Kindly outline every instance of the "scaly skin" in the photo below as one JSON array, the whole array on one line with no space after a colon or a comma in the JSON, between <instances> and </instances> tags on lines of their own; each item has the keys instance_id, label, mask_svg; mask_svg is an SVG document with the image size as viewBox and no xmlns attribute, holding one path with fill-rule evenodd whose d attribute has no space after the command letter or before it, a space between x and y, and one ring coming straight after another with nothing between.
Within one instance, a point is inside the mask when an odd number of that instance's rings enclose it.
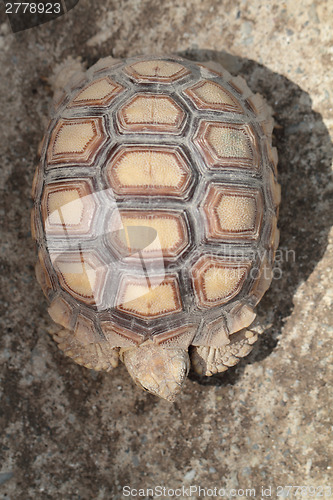
<instances>
[{"instance_id":1,"label":"scaly skin","mask_svg":"<svg viewBox=\"0 0 333 500\"><path fill-rule=\"evenodd\" d=\"M257 341L258 337L256 333L246 329L231 335L230 343L222 347L217 348L210 346L192 346L190 351L191 366L197 374L204 376L209 376L226 371L230 367L235 365L241 360L239 359L246 356L253 350L253 344Z\"/></svg>"},{"instance_id":2,"label":"scaly skin","mask_svg":"<svg viewBox=\"0 0 333 500\"><path fill-rule=\"evenodd\" d=\"M149 341L140 346L132 348L120 350L120 358L124 363L129 373L137 385L155 395L172 402L180 391L189 371L190 362L187 350L179 348L163 348Z\"/></svg>"}]
</instances>

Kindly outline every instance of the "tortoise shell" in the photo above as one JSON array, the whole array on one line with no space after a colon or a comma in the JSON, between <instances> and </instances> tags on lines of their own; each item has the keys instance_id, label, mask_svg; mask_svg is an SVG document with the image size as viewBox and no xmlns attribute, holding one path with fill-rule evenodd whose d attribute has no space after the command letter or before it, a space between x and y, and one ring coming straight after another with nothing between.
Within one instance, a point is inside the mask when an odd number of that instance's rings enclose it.
<instances>
[{"instance_id":1,"label":"tortoise shell","mask_svg":"<svg viewBox=\"0 0 333 500\"><path fill-rule=\"evenodd\" d=\"M110 370L117 362L119 350L149 344L162 347L188 350L189 346L196 346L196 352L206 359L212 348L216 357L222 352L222 360L205 365L205 374L226 370L247 353L258 336L247 329L255 317L254 308L269 286L272 278L272 267L279 236L277 221L280 192L276 178L277 154L271 143L273 124L269 109L260 96L252 94L242 78L232 76L222 68L215 70L201 64L173 57L138 57L121 61L104 58L88 70L82 80L65 88L44 138L33 187L32 233L38 244L37 278L50 304L49 312L54 321L64 327L55 336L60 348L78 363L94 369ZM200 367L193 357L192 363L200 372Z\"/></svg>"}]
</instances>

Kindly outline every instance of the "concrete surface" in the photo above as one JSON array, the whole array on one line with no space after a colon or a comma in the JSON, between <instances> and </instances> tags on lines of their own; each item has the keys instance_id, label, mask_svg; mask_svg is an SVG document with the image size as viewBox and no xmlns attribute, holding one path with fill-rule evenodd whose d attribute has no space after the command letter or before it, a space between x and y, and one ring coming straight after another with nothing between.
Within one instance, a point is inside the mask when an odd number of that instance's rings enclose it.
<instances>
[{"instance_id":1,"label":"concrete surface","mask_svg":"<svg viewBox=\"0 0 333 500\"><path fill-rule=\"evenodd\" d=\"M12 34L1 3L0 44L1 76L0 80L1 194L1 388L0 499L52 499L91 500L137 498L134 491L126 498L126 484L132 488L177 487L225 488L215 498L243 498L251 494L244 489L255 488L256 498L262 498L261 487L271 488L271 498L278 498L278 486L297 485L313 486L318 489L305 491L304 499L333 483L332 464L332 296L332 181L331 175L333 114L332 107L332 3L327 0L289 0L285 2L190 0L185 2L150 0L82 1L64 17L30 30ZM276 278L258 310L266 331L251 355L225 374L202 380L191 374L181 397L173 405L137 390L122 366L111 375L92 372L66 360L46 332L50 323L44 298L34 277L35 252L29 229L31 201L29 195L39 143L47 120L52 95L46 77L70 55L82 58L89 65L109 53L116 57L165 51L224 63L231 72L243 74L252 89L261 92L276 111L275 141L280 157L279 165L282 199L280 224L282 257L276 266ZM158 492L143 491L140 498L158 498ZM192 498L204 498L204 491L193 493ZM187 490L178 492L178 498L186 498ZM302 498L295 489L289 498ZM206 492L206 498L214 498L214 492ZM175 498L169 490L164 498Z\"/></svg>"}]
</instances>

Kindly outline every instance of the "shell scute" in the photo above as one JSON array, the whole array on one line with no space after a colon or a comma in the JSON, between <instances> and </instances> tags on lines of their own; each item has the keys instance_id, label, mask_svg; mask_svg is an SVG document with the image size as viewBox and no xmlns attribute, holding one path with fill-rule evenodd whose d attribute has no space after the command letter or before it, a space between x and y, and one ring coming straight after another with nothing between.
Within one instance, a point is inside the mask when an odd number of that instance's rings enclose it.
<instances>
[{"instance_id":1,"label":"shell scute","mask_svg":"<svg viewBox=\"0 0 333 500\"><path fill-rule=\"evenodd\" d=\"M115 97L123 91L123 87L110 79L109 77L105 77L93 81L93 82L87 85L82 89L78 93L74 98L68 105L68 107L89 106L106 106L110 104Z\"/></svg>"},{"instance_id":2,"label":"shell scute","mask_svg":"<svg viewBox=\"0 0 333 500\"><path fill-rule=\"evenodd\" d=\"M170 83L180 79L191 72L179 62L173 61L153 59L154 60L146 60L137 62L125 67L124 70L132 79L140 83L152 82L157 83Z\"/></svg>"},{"instance_id":3,"label":"shell scute","mask_svg":"<svg viewBox=\"0 0 333 500\"><path fill-rule=\"evenodd\" d=\"M208 169L235 168L242 168L257 171L259 168L259 163L258 146L255 132L250 124L244 124L202 120L196 136L194 140L202 156Z\"/></svg>"},{"instance_id":4,"label":"shell scute","mask_svg":"<svg viewBox=\"0 0 333 500\"><path fill-rule=\"evenodd\" d=\"M107 165L106 170L107 182L116 195L134 195L143 197L147 195L147 189L150 196L164 196L182 198L188 193L193 177L191 168L181 149L175 146L135 146L122 146L110 159Z\"/></svg>"},{"instance_id":5,"label":"shell scute","mask_svg":"<svg viewBox=\"0 0 333 500\"><path fill-rule=\"evenodd\" d=\"M176 134L180 134L185 121L185 112L174 100L171 96L167 95L153 94L147 92L136 95L119 110L118 115L118 119L119 127L121 132L135 132L139 134L146 133L154 133L158 132Z\"/></svg>"},{"instance_id":6,"label":"shell scute","mask_svg":"<svg viewBox=\"0 0 333 500\"><path fill-rule=\"evenodd\" d=\"M91 165L97 154L101 146L106 139L102 118L65 118L58 121L51 135L48 147L48 166L51 166L66 163L77 163L87 165Z\"/></svg>"}]
</instances>

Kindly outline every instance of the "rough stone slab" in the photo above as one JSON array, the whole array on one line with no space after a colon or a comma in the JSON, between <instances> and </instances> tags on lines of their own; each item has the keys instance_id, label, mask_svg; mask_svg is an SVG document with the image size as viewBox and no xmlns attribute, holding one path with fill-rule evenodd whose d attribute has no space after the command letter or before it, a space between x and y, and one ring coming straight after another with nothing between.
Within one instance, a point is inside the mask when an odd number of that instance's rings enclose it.
<instances>
[{"instance_id":1,"label":"rough stone slab","mask_svg":"<svg viewBox=\"0 0 333 500\"><path fill-rule=\"evenodd\" d=\"M332 151L332 3L328 1L281 2L193 0L185 2L151 0L118 2L83 0L63 18L13 35L2 9L0 29L1 67L0 91L1 205L1 288L0 311L1 330L0 471L0 498L13 500L42 499L122 499L125 484L137 489L163 485L169 488L193 485L209 488L242 489L255 487L258 499L262 486L271 487L275 498L277 485L328 486L332 479L332 339L333 329L332 185L331 171ZM226 373L203 381L191 374L182 396L173 405L141 392L132 383L123 366L110 375L87 371L64 357L46 332L50 324L43 296L34 277L35 252L30 235L30 191L39 142L47 122L52 94L46 78L70 56L82 59L88 65L105 56L121 57L148 52L174 52L193 58L224 63L232 73L244 76L252 90L262 93L275 110L275 141L280 157L279 169L282 188L280 256L273 285L258 309L266 331L251 355Z\"/></svg>"}]
</instances>

